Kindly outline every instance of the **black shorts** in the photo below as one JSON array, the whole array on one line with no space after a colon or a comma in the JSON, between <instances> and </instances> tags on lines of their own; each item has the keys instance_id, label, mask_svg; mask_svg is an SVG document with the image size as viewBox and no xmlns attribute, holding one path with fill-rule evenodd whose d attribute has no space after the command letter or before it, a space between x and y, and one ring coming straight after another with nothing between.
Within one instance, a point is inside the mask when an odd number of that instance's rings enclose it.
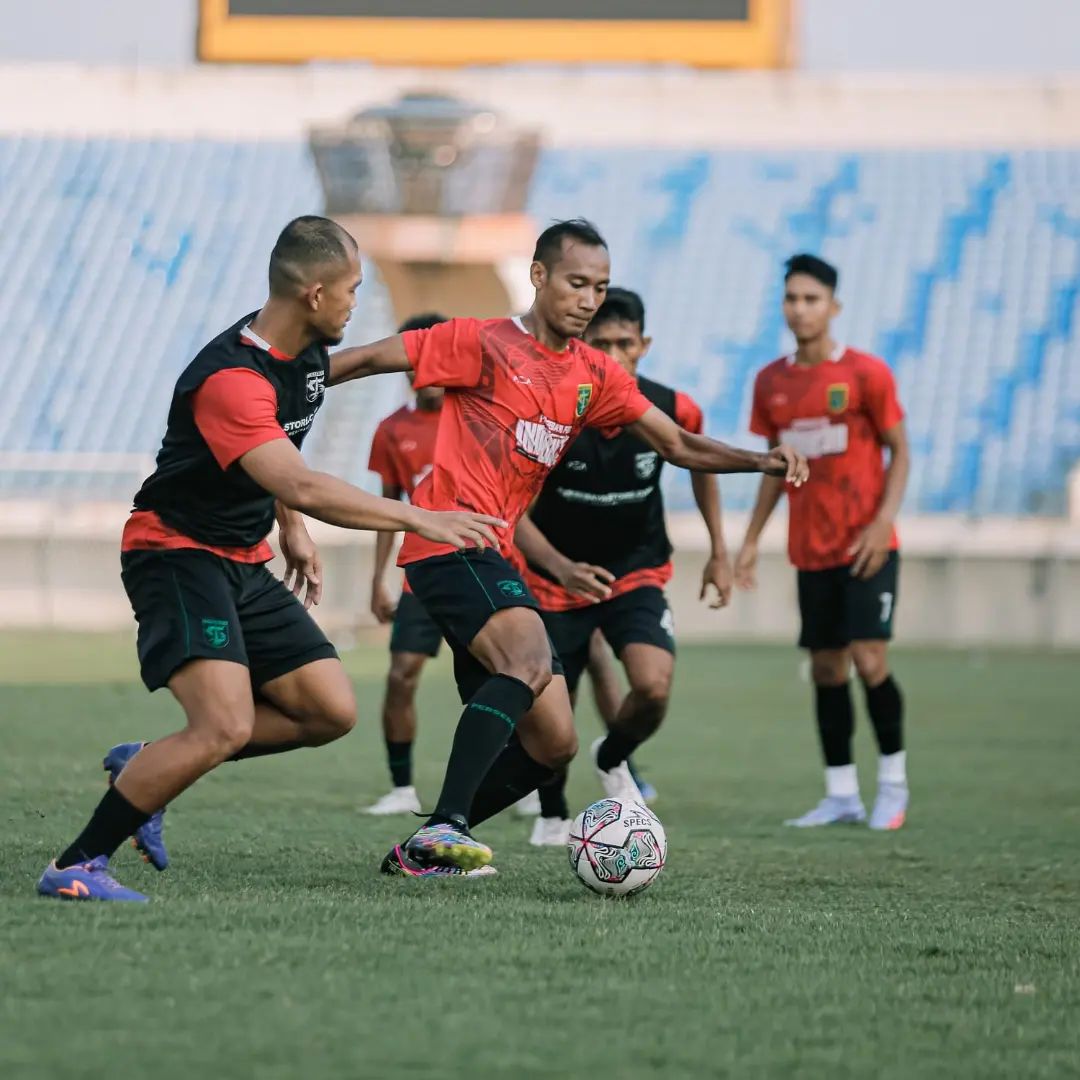
<instances>
[{"instance_id":1,"label":"black shorts","mask_svg":"<svg viewBox=\"0 0 1080 1080\"><path fill-rule=\"evenodd\" d=\"M849 565L817 571L798 571L798 594L802 625L799 646L810 650L839 649L859 640L890 640L896 606L899 562L898 552L894 550L889 555L884 565L872 578L865 580L852 577Z\"/></svg>"},{"instance_id":2,"label":"black shorts","mask_svg":"<svg viewBox=\"0 0 1080 1080\"><path fill-rule=\"evenodd\" d=\"M499 552L486 548L430 557L407 565L405 571L409 586L441 632L453 654L455 679L462 702L468 701L491 675L469 651L468 646L495 612L506 608L525 607L538 610L539 606L518 572ZM552 671L562 675L563 669L556 652L552 649Z\"/></svg>"},{"instance_id":3,"label":"black shorts","mask_svg":"<svg viewBox=\"0 0 1080 1080\"><path fill-rule=\"evenodd\" d=\"M121 554L122 579L138 624L137 647L143 681L151 692L166 685L173 674L189 659L204 658L233 661L249 667L253 688L316 660L338 657L334 648L300 602L265 566L239 563L205 551L186 549L171 551L134 551Z\"/></svg>"},{"instance_id":4,"label":"black shorts","mask_svg":"<svg viewBox=\"0 0 1080 1080\"><path fill-rule=\"evenodd\" d=\"M544 612L543 617L550 637L562 661L569 690L574 693L588 662L590 643L594 631L599 629L618 656L628 644L650 644L675 654L674 629L672 615L663 591L656 586L643 586L606 601L567 611Z\"/></svg>"},{"instance_id":5,"label":"black shorts","mask_svg":"<svg viewBox=\"0 0 1080 1080\"><path fill-rule=\"evenodd\" d=\"M413 593L405 591L400 596L394 618L390 640L390 652L395 653L413 653L434 657L438 654L442 641L441 631L418 598Z\"/></svg>"}]
</instances>

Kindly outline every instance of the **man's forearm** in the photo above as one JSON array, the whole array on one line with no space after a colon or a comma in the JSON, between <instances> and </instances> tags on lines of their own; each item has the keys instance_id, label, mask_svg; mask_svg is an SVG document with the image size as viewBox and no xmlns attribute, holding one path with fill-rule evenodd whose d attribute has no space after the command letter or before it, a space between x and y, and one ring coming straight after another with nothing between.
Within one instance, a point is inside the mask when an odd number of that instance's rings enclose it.
<instances>
[{"instance_id":1,"label":"man's forearm","mask_svg":"<svg viewBox=\"0 0 1080 1080\"><path fill-rule=\"evenodd\" d=\"M396 532L388 531L379 531L376 535L376 542L373 573L372 579L374 584L380 584L383 580L396 540Z\"/></svg>"},{"instance_id":2,"label":"man's forearm","mask_svg":"<svg viewBox=\"0 0 1080 1080\"><path fill-rule=\"evenodd\" d=\"M694 471L710 473L746 473L763 472L767 462L767 454L735 447L703 436L681 431L680 445L668 459L675 465Z\"/></svg>"},{"instance_id":3,"label":"man's forearm","mask_svg":"<svg viewBox=\"0 0 1080 1080\"><path fill-rule=\"evenodd\" d=\"M352 380L382 373L409 371L410 365L401 334L392 336L363 346L342 349L332 354L330 358L328 385L333 386Z\"/></svg>"},{"instance_id":4,"label":"man's forearm","mask_svg":"<svg viewBox=\"0 0 1080 1080\"><path fill-rule=\"evenodd\" d=\"M756 543L779 501L784 489L784 478L763 475L745 536L745 542Z\"/></svg>"},{"instance_id":5,"label":"man's forearm","mask_svg":"<svg viewBox=\"0 0 1080 1080\"><path fill-rule=\"evenodd\" d=\"M884 491L877 515L878 520L892 524L896 518L903 500L910 469L910 456L906 447L900 450L893 450L886 471Z\"/></svg>"},{"instance_id":6,"label":"man's forearm","mask_svg":"<svg viewBox=\"0 0 1080 1080\"><path fill-rule=\"evenodd\" d=\"M710 538L711 553L715 558L727 554L723 534L719 485L714 475L701 473L691 473L691 483L695 501Z\"/></svg>"},{"instance_id":7,"label":"man's forearm","mask_svg":"<svg viewBox=\"0 0 1080 1080\"><path fill-rule=\"evenodd\" d=\"M294 510L330 524L352 529L387 531L414 531L419 514L412 505L370 494L326 473L311 471L306 473L294 483L290 490L282 492L283 501Z\"/></svg>"}]
</instances>

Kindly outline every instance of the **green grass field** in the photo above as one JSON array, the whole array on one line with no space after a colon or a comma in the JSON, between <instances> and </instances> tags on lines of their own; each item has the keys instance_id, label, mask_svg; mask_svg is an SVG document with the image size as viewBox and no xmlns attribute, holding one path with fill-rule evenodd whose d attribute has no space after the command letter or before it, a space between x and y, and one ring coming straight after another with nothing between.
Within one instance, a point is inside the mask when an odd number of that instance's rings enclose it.
<instances>
[{"instance_id":1,"label":"green grass field","mask_svg":"<svg viewBox=\"0 0 1080 1080\"><path fill-rule=\"evenodd\" d=\"M148 907L49 904L32 889L45 862L77 829L104 788L99 759L111 742L165 733L178 719L172 700L135 683L130 640L0 636L0 1076L307 1077L1060 1077L1080 1075L1080 665L1076 657L898 651L895 666L907 692L914 801L907 829L885 836L854 828L796 834L778 823L817 800L820 782L808 701L794 649L687 647L682 651L674 710L661 734L639 757L662 794L656 808L670 836L669 866L652 890L626 903L589 895L570 875L563 852L530 850L522 821L502 818L480 832L494 846L501 876L489 881L405 881L378 876L377 861L406 826L356 813L385 784L377 717L383 647L350 655L361 701L361 725L345 742L326 749L225 766L186 795L166 818L174 867L158 876L126 849L113 861L119 878L153 897ZM418 783L428 795L436 791L457 707L445 662L431 669L423 691ZM873 742L861 717L858 742L865 797L873 797ZM580 807L600 794L580 761L571 780L571 802ZM591 736L596 722L586 710L581 729Z\"/></svg>"}]
</instances>

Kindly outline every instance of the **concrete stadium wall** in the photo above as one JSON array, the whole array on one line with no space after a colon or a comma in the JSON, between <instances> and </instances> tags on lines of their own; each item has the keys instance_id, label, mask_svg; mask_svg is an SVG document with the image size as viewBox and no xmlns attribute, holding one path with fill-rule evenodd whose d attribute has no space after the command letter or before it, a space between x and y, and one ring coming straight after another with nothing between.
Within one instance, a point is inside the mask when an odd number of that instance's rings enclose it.
<instances>
[{"instance_id":1,"label":"concrete stadium wall","mask_svg":"<svg viewBox=\"0 0 1080 1080\"><path fill-rule=\"evenodd\" d=\"M1077 649L1080 639L1080 530L1066 521L1040 519L971 521L945 518L915 518L900 522L904 547L897 615L897 639L912 644L1032 646ZM0 627L117 631L134 625L119 579L118 540L127 508L121 505L26 503L0 505ZM672 520L676 573L670 591L678 635L683 640L742 640L795 641L798 626L794 575L784 555L784 521L778 516L763 538L758 591L738 596L729 611L713 612L697 600L706 537L696 517L679 515ZM333 637L374 625L367 611L373 546L371 537L313 524L312 530L323 549L327 596L317 616ZM731 514L726 523L727 540L734 550L745 526L745 516Z\"/></svg>"}]
</instances>

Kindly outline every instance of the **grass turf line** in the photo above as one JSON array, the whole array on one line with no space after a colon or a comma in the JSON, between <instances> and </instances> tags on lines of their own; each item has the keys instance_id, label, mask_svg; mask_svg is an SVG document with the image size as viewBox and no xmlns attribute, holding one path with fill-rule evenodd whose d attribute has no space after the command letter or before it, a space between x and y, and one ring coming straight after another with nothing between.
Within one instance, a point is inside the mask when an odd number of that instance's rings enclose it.
<instances>
[{"instance_id":1,"label":"grass turf line","mask_svg":"<svg viewBox=\"0 0 1080 1080\"><path fill-rule=\"evenodd\" d=\"M675 703L663 733L639 755L662 797L656 807L670 839L670 864L653 889L627 904L593 897L571 877L563 853L527 847L528 823L505 815L478 832L495 850L500 877L479 882L382 879L376 864L408 823L360 816L355 809L388 786L377 719L383 654L368 649L347 659L358 680L362 723L346 741L329 748L224 766L182 798L165 821L175 867L158 876L126 848L114 860L118 878L154 897L148 908L47 903L32 896L35 878L105 790L99 759L113 742L162 734L177 723L174 703L129 681L57 685L26 682L50 657L46 640L3 638L0 647L25 684L0 686L0 984L0 1076L47 1074L246 1077L547 1076L1059 1077L1080 1071L1080 954L1076 946L1080 804L1075 781L1080 667L1073 656L897 652L896 669L908 699L914 800L908 828L891 836L854 828L794 833L777 825L820 796L815 740L794 649L685 647L679 655ZM428 671L422 691L417 783L429 799L436 790L458 710L445 660ZM96 642L84 668L130 679L130 641ZM864 797L872 799L874 751L855 686ZM569 785L573 811L601 794L581 758ZM63 646L76 661L90 645L67 640ZM596 728L588 709L581 720L583 743Z\"/></svg>"}]
</instances>

